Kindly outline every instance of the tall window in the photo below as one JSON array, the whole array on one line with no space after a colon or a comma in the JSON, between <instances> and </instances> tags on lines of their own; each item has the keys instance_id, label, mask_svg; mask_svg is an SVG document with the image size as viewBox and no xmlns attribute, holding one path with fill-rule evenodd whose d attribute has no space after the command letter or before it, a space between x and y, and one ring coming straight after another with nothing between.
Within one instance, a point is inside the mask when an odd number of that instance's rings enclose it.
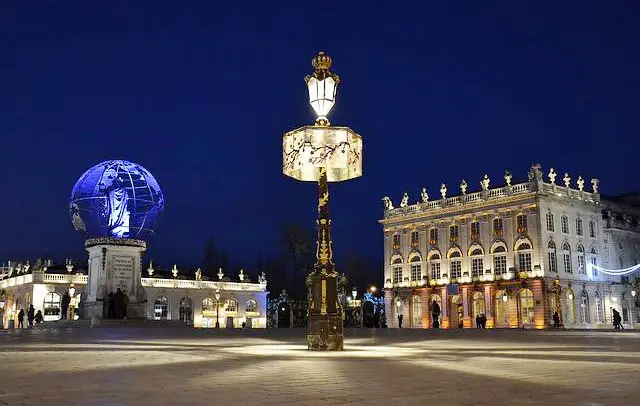
<instances>
[{"instance_id":1,"label":"tall window","mask_svg":"<svg viewBox=\"0 0 640 406\"><path fill-rule=\"evenodd\" d=\"M503 236L504 232L503 231L503 222L502 218L495 218L493 221L493 232L495 236Z\"/></svg>"},{"instance_id":2,"label":"tall window","mask_svg":"<svg viewBox=\"0 0 640 406\"><path fill-rule=\"evenodd\" d=\"M561 218L561 223L562 233L568 234L569 232L569 228L568 217L565 215L564 214Z\"/></svg>"},{"instance_id":3,"label":"tall window","mask_svg":"<svg viewBox=\"0 0 640 406\"><path fill-rule=\"evenodd\" d=\"M498 291L496 291L495 300L496 320L496 324L505 325L509 324L508 299L505 302L506 293L503 289Z\"/></svg>"},{"instance_id":4,"label":"tall window","mask_svg":"<svg viewBox=\"0 0 640 406\"><path fill-rule=\"evenodd\" d=\"M553 241L549 241L548 246L548 254L549 270L552 272L557 273L557 264L556 251L556 247Z\"/></svg>"},{"instance_id":5,"label":"tall window","mask_svg":"<svg viewBox=\"0 0 640 406\"><path fill-rule=\"evenodd\" d=\"M393 249L395 250L399 250L400 248L400 235L398 234L394 234L393 237Z\"/></svg>"},{"instance_id":6,"label":"tall window","mask_svg":"<svg viewBox=\"0 0 640 406\"><path fill-rule=\"evenodd\" d=\"M440 279L441 275L440 254L436 252L432 252L428 258L430 267L431 279Z\"/></svg>"},{"instance_id":7,"label":"tall window","mask_svg":"<svg viewBox=\"0 0 640 406\"><path fill-rule=\"evenodd\" d=\"M449 228L449 234L450 234L449 238L450 242L457 242L458 240L458 226L456 225L451 225Z\"/></svg>"},{"instance_id":8,"label":"tall window","mask_svg":"<svg viewBox=\"0 0 640 406\"><path fill-rule=\"evenodd\" d=\"M518 268L520 272L527 271L531 271L532 267L531 266L531 244L522 242L517 249L518 264Z\"/></svg>"},{"instance_id":9,"label":"tall window","mask_svg":"<svg viewBox=\"0 0 640 406\"><path fill-rule=\"evenodd\" d=\"M422 278L422 266L419 262L421 257L415 256L412 258L411 269L411 280L414 281L420 281Z\"/></svg>"},{"instance_id":10,"label":"tall window","mask_svg":"<svg viewBox=\"0 0 640 406\"><path fill-rule=\"evenodd\" d=\"M586 268L585 257L584 248L582 245L578 245L577 248L577 259L578 273L581 274L586 274Z\"/></svg>"},{"instance_id":11,"label":"tall window","mask_svg":"<svg viewBox=\"0 0 640 406\"><path fill-rule=\"evenodd\" d=\"M493 259L494 273L497 275L502 275L507 273L507 269L506 250L503 246L497 246L493 251Z\"/></svg>"},{"instance_id":12,"label":"tall window","mask_svg":"<svg viewBox=\"0 0 640 406\"><path fill-rule=\"evenodd\" d=\"M224 310L228 313L230 313L237 312L238 304L238 302L234 299L229 299L225 302L224 306Z\"/></svg>"},{"instance_id":13,"label":"tall window","mask_svg":"<svg viewBox=\"0 0 640 406\"><path fill-rule=\"evenodd\" d=\"M590 219L589 224L589 234L591 238L595 238L596 236L596 226L594 221Z\"/></svg>"},{"instance_id":14,"label":"tall window","mask_svg":"<svg viewBox=\"0 0 640 406\"><path fill-rule=\"evenodd\" d=\"M553 232L554 232L554 217L552 213L547 213L546 217L547 229L548 231Z\"/></svg>"},{"instance_id":15,"label":"tall window","mask_svg":"<svg viewBox=\"0 0 640 406\"><path fill-rule=\"evenodd\" d=\"M535 311L534 304L534 299L532 291L528 289L522 289L520 292L521 314L521 324L529 324L534 322Z\"/></svg>"},{"instance_id":16,"label":"tall window","mask_svg":"<svg viewBox=\"0 0 640 406\"><path fill-rule=\"evenodd\" d=\"M412 308L412 325L413 327L417 327L421 326L422 322L422 309L420 297L417 295L413 295L411 300Z\"/></svg>"},{"instance_id":17,"label":"tall window","mask_svg":"<svg viewBox=\"0 0 640 406\"><path fill-rule=\"evenodd\" d=\"M476 240L480 238L480 223L476 221L475 221L470 224L471 239L474 240Z\"/></svg>"},{"instance_id":18,"label":"tall window","mask_svg":"<svg viewBox=\"0 0 640 406\"><path fill-rule=\"evenodd\" d=\"M419 232L417 231L412 231L411 234L411 244L412 248L417 248L419 245Z\"/></svg>"},{"instance_id":19,"label":"tall window","mask_svg":"<svg viewBox=\"0 0 640 406\"><path fill-rule=\"evenodd\" d=\"M604 318L603 307L601 298L600 294L597 290L595 293L594 299L595 311L595 322L598 323L602 323L604 322Z\"/></svg>"},{"instance_id":20,"label":"tall window","mask_svg":"<svg viewBox=\"0 0 640 406\"><path fill-rule=\"evenodd\" d=\"M44 308L44 316L55 316L50 320L59 319L61 312L61 297L58 293L50 292L45 295L43 306Z\"/></svg>"},{"instance_id":21,"label":"tall window","mask_svg":"<svg viewBox=\"0 0 640 406\"><path fill-rule=\"evenodd\" d=\"M578 218L576 220L576 233L578 236L582 236L583 234L583 226L582 219Z\"/></svg>"},{"instance_id":22,"label":"tall window","mask_svg":"<svg viewBox=\"0 0 640 406\"><path fill-rule=\"evenodd\" d=\"M571 252L569 244L566 242L564 242L562 247L563 251L563 262L565 273L572 274L572 269Z\"/></svg>"},{"instance_id":23,"label":"tall window","mask_svg":"<svg viewBox=\"0 0 640 406\"><path fill-rule=\"evenodd\" d=\"M436 228L431 228L429 231L429 243L432 245L437 245L438 243L438 229Z\"/></svg>"},{"instance_id":24,"label":"tall window","mask_svg":"<svg viewBox=\"0 0 640 406\"><path fill-rule=\"evenodd\" d=\"M588 296L586 292L587 291L582 291L581 295L580 304L580 322L584 324L589 322L589 313Z\"/></svg>"},{"instance_id":25,"label":"tall window","mask_svg":"<svg viewBox=\"0 0 640 406\"><path fill-rule=\"evenodd\" d=\"M453 259L455 260L451 260L450 269L451 267L451 278L453 279L462 277L461 276L461 260L457 259Z\"/></svg>"},{"instance_id":26,"label":"tall window","mask_svg":"<svg viewBox=\"0 0 640 406\"><path fill-rule=\"evenodd\" d=\"M398 284L402 282L403 278L402 266L395 266L393 269L393 284Z\"/></svg>"},{"instance_id":27,"label":"tall window","mask_svg":"<svg viewBox=\"0 0 640 406\"><path fill-rule=\"evenodd\" d=\"M518 234L519 233L526 233L527 231L527 217L525 214L521 214L516 217L517 227Z\"/></svg>"},{"instance_id":28,"label":"tall window","mask_svg":"<svg viewBox=\"0 0 640 406\"><path fill-rule=\"evenodd\" d=\"M598 265L597 262L597 256L596 258L597 253L594 247L592 247L590 252L591 254L591 256L590 261L592 265ZM591 267L592 272L592 276L598 276L598 272L596 268L595 267Z\"/></svg>"},{"instance_id":29,"label":"tall window","mask_svg":"<svg viewBox=\"0 0 640 406\"><path fill-rule=\"evenodd\" d=\"M475 292L474 292L472 297L473 303L473 316L474 318L480 315L484 315L486 313L485 310L485 305L484 294L481 292L477 291Z\"/></svg>"},{"instance_id":30,"label":"tall window","mask_svg":"<svg viewBox=\"0 0 640 406\"><path fill-rule=\"evenodd\" d=\"M478 248L471 252L471 256L472 274L473 277L479 277L483 275L483 251Z\"/></svg>"},{"instance_id":31,"label":"tall window","mask_svg":"<svg viewBox=\"0 0 640 406\"><path fill-rule=\"evenodd\" d=\"M256 300L252 299L251 299L246 302L246 307L245 311L248 312L257 312L258 310L258 305Z\"/></svg>"},{"instance_id":32,"label":"tall window","mask_svg":"<svg viewBox=\"0 0 640 406\"><path fill-rule=\"evenodd\" d=\"M208 297L202 300L202 311L205 312L212 312L216 310L216 303L214 299Z\"/></svg>"},{"instance_id":33,"label":"tall window","mask_svg":"<svg viewBox=\"0 0 640 406\"><path fill-rule=\"evenodd\" d=\"M154 307L154 320L167 320L168 316L168 300L166 296L161 296L155 300Z\"/></svg>"},{"instance_id":34,"label":"tall window","mask_svg":"<svg viewBox=\"0 0 640 406\"><path fill-rule=\"evenodd\" d=\"M565 293L567 307L564 315L564 319L565 323L572 324L576 323L575 322L575 312L574 299L573 292L570 290Z\"/></svg>"}]
</instances>

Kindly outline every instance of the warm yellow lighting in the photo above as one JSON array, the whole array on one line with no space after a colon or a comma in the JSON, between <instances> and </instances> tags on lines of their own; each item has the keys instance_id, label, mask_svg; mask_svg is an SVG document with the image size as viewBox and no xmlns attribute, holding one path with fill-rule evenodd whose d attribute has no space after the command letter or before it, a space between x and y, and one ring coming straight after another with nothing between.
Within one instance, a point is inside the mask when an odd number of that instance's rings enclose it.
<instances>
[{"instance_id":1,"label":"warm yellow lighting","mask_svg":"<svg viewBox=\"0 0 640 406\"><path fill-rule=\"evenodd\" d=\"M73 286L72 285L69 289L69 294L72 298L75 294L76 289Z\"/></svg>"},{"instance_id":2,"label":"warm yellow lighting","mask_svg":"<svg viewBox=\"0 0 640 406\"><path fill-rule=\"evenodd\" d=\"M506 293L504 294L503 294L502 298L503 302L507 302L508 301L508 297Z\"/></svg>"},{"instance_id":3,"label":"warm yellow lighting","mask_svg":"<svg viewBox=\"0 0 640 406\"><path fill-rule=\"evenodd\" d=\"M312 64L314 68L314 72L304 78L308 88L309 100L311 105L318 117L316 122L321 125L328 125L327 115L331 110L335 103L338 85L340 81L339 76L329 70L332 64L332 59L323 52L319 52L319 54L312 59Z\"/></svg>"},{"instance_id":4,"label":"warm yellow lighting","mask_svg":"<svg viewBox=\"0 0 640 406\"><path fill-rule=\"evenodd\" d=\"M634 298L636 295L636 290L632 290L631 293L631 294Z\"/></svg>"},{"instance_id":5,"label":"warm yellow lighting","mask_svg":"<svg viewBox=\"0 0 640 406\"><path fill-rule=\"evenodd\" d=\"M573 300L573 294L571 293L570 292L568 296L569 300Z\"/></svg>"},{"instance_id":6,"label":"warm yellow lighting","mask_svg":"<svg viewBox=\"0 0 640 406\"><path fill-rule=\"evenodd\" d=\"M370 288L370 292L373 293L375 293L377 290L376 286L371 286ZM634 290L632 294L635 295L635 291Z\"/></svg>"}]
</instances>

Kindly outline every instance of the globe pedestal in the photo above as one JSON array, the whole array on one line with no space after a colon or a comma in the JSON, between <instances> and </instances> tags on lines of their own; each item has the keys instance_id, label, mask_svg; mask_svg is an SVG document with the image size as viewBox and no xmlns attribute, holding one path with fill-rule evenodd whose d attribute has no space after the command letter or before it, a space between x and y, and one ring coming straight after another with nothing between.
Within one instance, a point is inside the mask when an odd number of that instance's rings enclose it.
<instances>
[{"instance_id":1,"label":"globe pedestal","mask_svg":"<svg viewBox=\"0 0 640 406\"><path fill-rule=\"evenodd\" d=\"M133 239L97 238L85 241L85 247L89 255L88 268L88 281L86 297L83 301L83 318L98 320L105 318L145 319L145 291L141 284L141 257L147 247L145 241ZM121 293L117 293L119 288Z\"/></svg>"}]
</instances>

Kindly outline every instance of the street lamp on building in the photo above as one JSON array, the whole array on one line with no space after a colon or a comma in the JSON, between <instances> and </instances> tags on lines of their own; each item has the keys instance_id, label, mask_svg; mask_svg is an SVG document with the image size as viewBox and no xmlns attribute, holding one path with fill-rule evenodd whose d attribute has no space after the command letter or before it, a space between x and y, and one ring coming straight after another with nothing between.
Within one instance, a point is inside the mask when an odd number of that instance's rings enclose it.
<instances>
[{"instance_id":1,"label":"street lamp on building","mask_svg":"<svg viewBox=\"0 0 640 406\"><path fill-rule=\"evenodd\" d=\"M219 329L220 325L219 324L219 306L220 294L219 289L216 289L215 295L216 303L216 319L215 328L218 329Z\"/></svg>"},{"instance_id":2,"label":"street lamp on building","mask_svg":"<svg viewBox=\"0 0 640 406\"><path fill-rule=\"evenodd\" d=\"M506 303L508 300L508 296L506 292L504 292L502 296L503 303L504 302Z\"/></svg>"},{"instance_id":3,"label":"street lamp on building","mask_svg":"<svg viewBox=\"0 0 640 406\"><path fill-rule=\"evenodd\" d=\"M330 71L333 59L321 52L311 60L315 71L305 78L309 95L309 101L317 116L315 125L302 127L287 133L283 136L283 174L297 180L318 182L318 203L316 264L305 281L311 293L308 315L308 328L307 341L308 349L319 350L343 350L343 332L342 311L338 301L338 278L333 260L331 233L331 221L329 217L329 182L338 182L360 177L362 173L362 137L349 128L330 126L327 116L335 103L337 87L340 81L339 76Z\"/></svg>"},{"instance_id":4,"label":"street lamp on building","mask_svg":"<svg viewBox=\"0 0 640 406\"><path fill-rule=\"evenodd\" d=\"M352 292L351 292L353 300L355 301L357 296L357 291L356 287L353 287Z\"/></svg>"},{"instance_id":5,"label":"street lamp on building","mask_svg":"<svg viewBox=\"0 0 640 406\"><path fill-rule=\"evenodd\" d=\"M376 286L374 285L373 284L370 288L370 292L373 294L375 294L377 290Z\"/></svg>"}]
</instances>

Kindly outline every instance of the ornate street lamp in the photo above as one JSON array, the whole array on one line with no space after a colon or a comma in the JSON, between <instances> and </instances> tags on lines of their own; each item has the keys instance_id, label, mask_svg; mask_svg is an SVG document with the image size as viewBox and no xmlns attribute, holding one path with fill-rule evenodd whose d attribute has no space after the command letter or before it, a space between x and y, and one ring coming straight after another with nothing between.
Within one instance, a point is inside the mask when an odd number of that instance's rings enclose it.
<instances>
[{"instance_id":1,"label":"ornate street lamp","mask_svg":"<svg viewBox=\"0 0 640 406\"><path fill-rule=\"evenodd\" d=\"M356 287L353 287L351 294L352 293L353 300L355 301L357 296L357 291Z\"/></svg>"},{"instance_id":2,"label":"ornate street lamp","mask_svg":"<svg viewBox=\"0 0 640 406\"><path fill-rule=\"evenodd\" d=\"M216 321L215 328L218 329L220 328L219 321L219 304L220 294L218 289L217 288L215 293L216 303Z\"/></svg>"},{"instance_id":3,"label":"ornate street lamp","mask_svg":"<svg viewBox=\"0 0 640 406\"><path fill-rule=\"evenodd\" d=\"M311 60L315 71L305 78L309 93L309 101L317 116L315 125L302 127L287 133L283 137L283 174L301 181L318 182L318 207L316 263L306 279L308 291L308 320L309 328L307 338L308 348L312 350L343 350L343 333L342 310L338 300L337 274L333 260L331 233L331 223L328 210L329 194L328 183L348 180L362 176L362 137L349 128L330 126L327 116L335 102L337 87L340 80L336 74L330 71L332 60L328 55L321 52Z\"/></svg>"}]
</instances>

